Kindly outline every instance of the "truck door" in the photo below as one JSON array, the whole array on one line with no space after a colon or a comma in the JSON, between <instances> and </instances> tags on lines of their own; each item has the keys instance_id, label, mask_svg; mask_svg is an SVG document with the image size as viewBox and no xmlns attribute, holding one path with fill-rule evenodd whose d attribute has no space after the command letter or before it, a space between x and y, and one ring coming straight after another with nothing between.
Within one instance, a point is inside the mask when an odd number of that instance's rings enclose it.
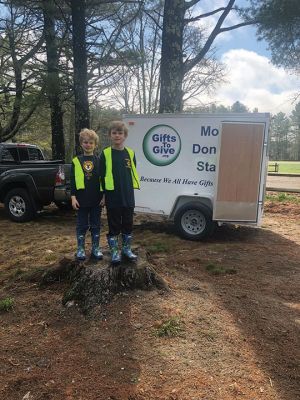
<instances>
[{"instance_id":1,"label":"truck door","mask_svg":"<svg viewBox=\"0 0 300 400\"><path fill-rule=\"evenodd\" d=\"M218 164L217 183L214 201L213 219L221 221L242 222L257 222L258 218L258 208L261 176L264 146L264 141L265 123L222 122Z\"/></svg>"}]
</instances>

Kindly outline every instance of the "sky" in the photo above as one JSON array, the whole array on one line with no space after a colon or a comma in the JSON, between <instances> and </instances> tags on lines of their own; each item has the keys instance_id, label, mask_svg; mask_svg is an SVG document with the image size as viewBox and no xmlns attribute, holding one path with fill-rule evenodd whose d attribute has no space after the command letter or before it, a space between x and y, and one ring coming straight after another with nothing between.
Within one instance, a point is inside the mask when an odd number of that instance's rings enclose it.
<instances>
[{"instance_id":1,"label":"sky","mask_svg":"<svg viewBox=\"0 0 300 400\"><path fill-rule=\"evenodd\" d=\"M227 72L225 79L226 83L219 87L211 97L206 100L214 101L218 104L228 105L232 105L235 101L239 101L247 106L251 111L255 108L260 112L268 112L275 114L279 112L283 112L289 115L296 105L294 101L297 91L300 92L300 78L281 68L274 66L271 62L271 54L265 41L258 41L256 35L256 29L253 27L244 27L219 35L215 43L217 50L217 55L220 61L225 64ZM203 11L213 10L228 3L224 0L205 0L200 3ZM226 25L232 25L240 22L237 16L232 15ZM216 17L212 17L208 23L208 28L215 25ZM245 5L247 0L236 0L237 5Z\"/></svg>"},{"instance_id":2,"label":"sky","mask_svg":"<svg viewBox=\"0 0 300 400\"><path fill-rule=\"evenodd\" d=\"M291 75L290 73L282 68L278 68L271 63L271 55L266 42L257 40L255 27L244 27L231 31L219 35L214 43L217 50L216 54L218 58L225 66L227 72L225 78L226 82L217 88L217 90L209 97L205 98L201 95L201 102L210 103L222 104L226 106L231 106L234 102L239 101L248 107L250 111L257 107L259 112L268 112L275 114L279 112L283 112L289 115L295 106L295 98L297 93L300 93L300 76ZM193 8L193 12L196 15L227 5L228 0L201 0L198 5ZM235 25L241 21L236 14L231 13L226 20L225 26ZM220 14L217 14L209 18L205 18L205 23L208 30L214 26ZM236 0L236 6L246 6L250 0Z\"/></svg>"}]
</instances>

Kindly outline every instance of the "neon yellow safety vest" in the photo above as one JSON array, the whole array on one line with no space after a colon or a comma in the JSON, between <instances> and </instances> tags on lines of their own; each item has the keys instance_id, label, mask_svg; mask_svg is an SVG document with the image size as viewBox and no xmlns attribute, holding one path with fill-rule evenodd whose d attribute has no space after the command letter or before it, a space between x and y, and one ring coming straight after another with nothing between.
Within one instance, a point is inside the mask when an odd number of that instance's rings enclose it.
<instances>
[{"instance_id":1,"label":"neon yellow safety vest","mask_svg":"<svg viewBox=\"0 0 300 400\"><path fill-rule=\"evenodd\" d=\"M84 174L82 166L78 158L79 157L74 157L72 161L74 165L75 176L75 180L76 188L77 190L84 189L85 189L84 176ZM100 183L100 191L102 191L101 182Z\"/></svg>"},{"instance_id":2,"label":"neon yellow safety vest","mask_svg":"<svg viewBox=\"0 0 300 400\"><path fill-rule=\"evenodd\" d=\"M105 189L108 190L114 190L114 181L112 171L112 147L108 147L103 150L104 157L105 155L106 166L105 185ZM131 166L131 173L133 188L136 189L140 189L140 183L134 161L134 152L131 148L125 147L129 155Z\"/></svg>"}]
</instances>

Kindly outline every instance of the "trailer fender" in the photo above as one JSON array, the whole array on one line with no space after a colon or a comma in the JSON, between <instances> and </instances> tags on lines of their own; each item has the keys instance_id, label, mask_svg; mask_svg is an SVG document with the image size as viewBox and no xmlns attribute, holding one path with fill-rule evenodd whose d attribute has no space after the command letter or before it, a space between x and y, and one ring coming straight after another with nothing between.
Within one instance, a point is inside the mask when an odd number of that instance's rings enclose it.
<instances>
[{"instance_id":1,"label":"trailer fender","mask_svg":"<svg viewBox=\"0 0 300 400\"><path fill-rule=\"evenodd\" d=\"M172 208L170 215L169 214L170 219L174 219L175 214L176 214L179 209L180 208L186 204L192 202L196 202L202 204L210 209L212 214L213 206L213 201L211 197L207 196L199 196L193 195L195 196L187 195L183 195L178 197L177 197Z\"/></svg>"}]
</instances>

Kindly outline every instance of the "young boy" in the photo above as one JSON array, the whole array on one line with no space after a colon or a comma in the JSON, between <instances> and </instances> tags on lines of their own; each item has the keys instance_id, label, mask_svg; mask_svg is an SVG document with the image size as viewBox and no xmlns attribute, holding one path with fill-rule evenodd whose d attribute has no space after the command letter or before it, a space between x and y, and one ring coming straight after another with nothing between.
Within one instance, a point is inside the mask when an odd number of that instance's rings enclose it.
<instances>
[{"instance_id":1,"label":"young boy","mask_svg":"<svg viewBox=\"0 0 300 400\"><path fill-rule=\"evenodd\" d=\"M75 157L72 162L71 173L71 196L73 209L78 210L77 217L77 225L76 229L77 237L77 244L76 259L82 261L86 259L85 248L85 236L88 229L91 231L92 245L91 257L99 260L103 258L103 255L99 245L100 235L100 221L101 209L100 205L103 195L100 183L100 166L99 157L95 156L94 153L99 141L97 134L92 130L88 129L84 129L80 132L79 141L83 151L83 155Z\"/></svg>"},{"instance_id":2,"label":"young boy","mask_svg":"<svg viewBox=\"0 0 300 400\"><path fill-rule=\"evenodd\" d=\"M111 261L114 265L121 261L118 246L118 236L122 232L122 256L130 260L134 261L138 258L131 249L133 222L133 214L135 205L134 190L140 188L139 178L136 169L136 162L135 155L133 150L125 146L125 141L128 135L128 130L125 124L120 121L114 121L110 124L109 131L109 135L111 142L111 147L105 148L100 157L101 182L105 193L105 200L107 211L107 215L109 230L107 237L109 246L111 251Z\"/></svg>"}]
</instances>

